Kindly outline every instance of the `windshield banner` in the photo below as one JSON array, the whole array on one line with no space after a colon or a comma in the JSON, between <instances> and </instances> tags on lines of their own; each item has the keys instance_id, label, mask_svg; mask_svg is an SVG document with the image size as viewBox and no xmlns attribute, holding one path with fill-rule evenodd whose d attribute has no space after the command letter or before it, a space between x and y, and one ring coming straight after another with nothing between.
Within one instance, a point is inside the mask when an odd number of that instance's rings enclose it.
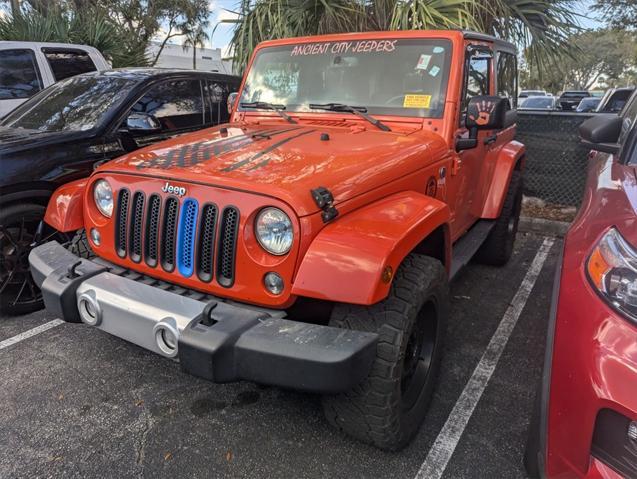
<instances>
[{"instance_id":1,"label":"windshield banner","mask_svg":"<svg viewBox=\"0 0 637 479\"><path fill-rule=\"evenodd\" d=\"M393 52L396 48L396 42L399 40L364 40L353 42L336 42L314 43L295 45L291 52L291 56L304 56L330 54L355 53L389 52Z\"/></svg>"}]
</instances>

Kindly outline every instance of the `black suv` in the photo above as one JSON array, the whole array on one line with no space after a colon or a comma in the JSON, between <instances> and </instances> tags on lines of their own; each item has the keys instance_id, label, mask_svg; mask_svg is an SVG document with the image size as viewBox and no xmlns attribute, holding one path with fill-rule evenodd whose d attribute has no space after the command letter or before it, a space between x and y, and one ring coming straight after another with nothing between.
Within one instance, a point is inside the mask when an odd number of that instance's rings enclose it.
<instances>
[{"instance_id":1,"label":"black suv","mask_svg":"<svg viewBox=\"0 0 637 479\"><path fill-rule=\"evenodd\" d=\"M28 271L28 253L35 244L55 237L66 243L70 238L60 238L57 232L45 230L40 224L50 196L57 187L67 182L89 176L95 166L135 149L187 132L209 127L228 120L227 100L229 93L238 90L240 77L213 73L183 70L147 69L123 69L88 73L72 77L55 84L37 94L8 114L0 123L0 255L0 311L9 314L25 313L42 307L41 296Z\"/></svg>"}]
</instances>

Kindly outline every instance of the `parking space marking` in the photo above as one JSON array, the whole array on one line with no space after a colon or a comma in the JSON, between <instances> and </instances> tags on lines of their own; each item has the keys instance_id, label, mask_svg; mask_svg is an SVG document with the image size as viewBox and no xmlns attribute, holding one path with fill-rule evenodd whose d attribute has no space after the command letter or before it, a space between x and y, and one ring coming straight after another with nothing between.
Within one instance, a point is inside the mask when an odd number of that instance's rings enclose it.
<instances>
[{"instance_id":1,"label":"parking space marking","mask_svg":"<svg viewBox=\"0 0 637 479\"><path fill-rule=\"evenodd\" d=\"M64 321L60 319L56 319L46 323L9 338L0 342L0 350L1 350L17 343L51 329L64 323Z\"/></svg>"},{"instance_id":2,"label":"parking space marking","mask_svg":"<svg viewBox=\"0 0 637 479\"><path fill-rule=\"evenodd\" d=\"M525 276L473 373L462 392L417 474L415 479L440 479L443 474L466 427L494 371L511 334L527 301L555 240L551 238L545 238Z\"/></svg>"}]
</instances>

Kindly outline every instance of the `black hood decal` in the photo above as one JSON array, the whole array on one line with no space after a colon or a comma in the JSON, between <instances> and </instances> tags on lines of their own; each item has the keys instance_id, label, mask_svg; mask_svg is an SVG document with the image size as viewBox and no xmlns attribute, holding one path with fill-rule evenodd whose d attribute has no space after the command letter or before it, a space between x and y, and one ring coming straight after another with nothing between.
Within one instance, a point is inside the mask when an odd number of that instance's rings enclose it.
<instances>
[{"instance_id":1,"label":"black hood decal","mask_svg":"<svg viewBox=\"0 0 637 479\"><path fill-rule=\"evenodd\" d=\"M213 157L218 157L222 155L239 149L255 141L268 139L274 136L299 129L299 127L293 128L265 130L257 132L253 134L243 134L229 138L225 138L212 142L208 140L204 140L194 143L187 144L170 150L163 156L158 156L148 159L140 158L141 160L136 166L137 171L147 168L154 168L167 169L175 166L180 167L190 167L209 160Z\"/></svg>"},{"instance_id":2,"label":"black hood decal","mask_svg":"<svg viewBox=\"0 0 637 479\"><path fill-rule=\"evenodd\" d=\"M271 145L247 159L239 161L221 170L223 172L230 172L242 167L251 163L284 144L292 140L316 131L314 130L306 130L306 131L290 136ZM251 170L264 166L269 162L269 158L249 168Z\"/></svg>"}]
</instances>

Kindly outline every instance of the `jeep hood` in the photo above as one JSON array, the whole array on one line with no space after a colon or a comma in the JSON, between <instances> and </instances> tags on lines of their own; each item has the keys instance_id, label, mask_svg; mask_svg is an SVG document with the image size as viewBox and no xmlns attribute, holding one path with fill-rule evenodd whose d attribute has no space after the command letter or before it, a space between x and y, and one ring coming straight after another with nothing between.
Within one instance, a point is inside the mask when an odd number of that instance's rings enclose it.
<instances>
[{"instance_id":1,"label":"jeep hood","mask_svg":"<svg viewBox=\"0 0 637 479\"><path fill-rule=\"evenodd\" d=\"M204 130L138 150L102 166L98 171L105 172L135 174L160 178L178 186L188 183L206 184L275 197L288 203L301 217L318 211L310 191L320 186L328 188L333 195L336 204L385 184L394 179L417 170L446 152L445 142L435 133L419 130L410 134L389 132L355 126L350 127L275 123L277 124L236 124Z\"/></svg>"}]
</instances>

